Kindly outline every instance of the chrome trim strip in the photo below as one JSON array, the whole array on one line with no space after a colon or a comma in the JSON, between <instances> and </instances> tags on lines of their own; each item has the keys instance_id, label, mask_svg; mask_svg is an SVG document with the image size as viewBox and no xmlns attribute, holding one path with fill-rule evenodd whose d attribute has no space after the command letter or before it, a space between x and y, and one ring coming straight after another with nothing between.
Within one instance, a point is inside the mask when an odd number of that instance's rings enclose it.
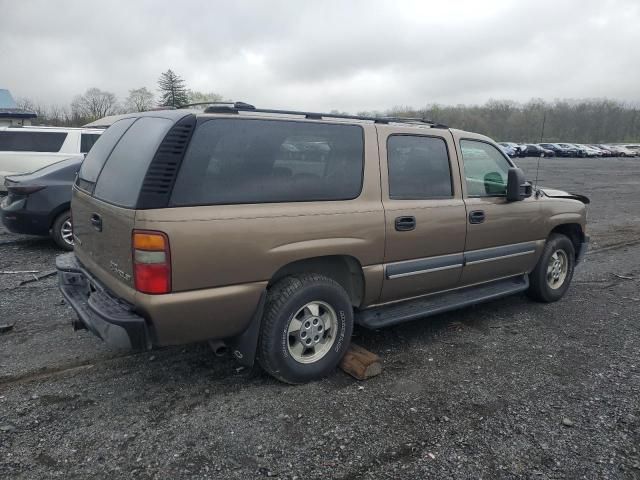
<instances>
[{"instance_id":1,"label":"chrome trim strip","mask_svg":"<svg viewBox=\"0 0 640 480\"><path fill-rule=\"evenodd\" d=\"M526 255L534 254L538 246L538 241L523 242L492 247L450 254L406 260L384 264L385 279L395 279L464 267L467 265L472 265Z\"/></svg>"},{"instance_id":2,"label":"chrome trim strip","mask_svg":"<svg viewBox=\"0 0 640 480\"><path fill-rule=\"evenodd\" d=\"M471 261L466 262L465 265L472 265L484 263L514 257L535 253L535 250L531 250L522 252L505 255L494 257Z\"/></svg>"},{"instance_id":3,"label":"chrome trim strip","mask_svg":"<svg viewBox=\"0 0 640 480\"><path fill-rule=\"evenodd\" d=\"M414 271L403 273L388 275L387 276L388 279L393 279L428 273L446 270L462 267L462 264L454 264L452 265L439 267L428 269Z\"/></svg>"},{"instance_id":4,"label":"chrome trim strip","mask_svg":"<svg viewBox=\"0 0 640 480\"><path fill-rule=\"evenodd\" d=\"M387 279L396 278L412 275L423 274L432 271L444 270L450 268L456 268L462 266L464 262L464 255L461 251L460 253L450 254L409 260L391 263L385 265L385 276Z\"/></svg>"}]
</instances>

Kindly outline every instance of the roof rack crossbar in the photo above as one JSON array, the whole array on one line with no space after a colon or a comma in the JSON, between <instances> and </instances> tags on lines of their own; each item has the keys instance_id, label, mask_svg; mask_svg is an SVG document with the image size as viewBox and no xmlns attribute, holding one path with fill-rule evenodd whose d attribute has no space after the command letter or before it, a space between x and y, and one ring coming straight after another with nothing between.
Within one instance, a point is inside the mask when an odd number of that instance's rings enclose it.
<instances>
[{"instance_id":1,"label":"roof rack crossbar","mask_svg":"<svg viewBox=\"0 0 640 480\"><path fill-rule=\"evenodd\" d=\"M397 123L411 123L424 124L436 128L449 128L448 126L419 117L370 116L326 113L302 111L258 108L250 104L243 102L227 102L200 102L182 106L182 108L199 105L212 105L205 109L205 113L237 113L242 111L271 114L304 116L309 119L314 119L319 120L323 118L330 118L369 121L380 124Z\"/></svg>"}]
</instances>

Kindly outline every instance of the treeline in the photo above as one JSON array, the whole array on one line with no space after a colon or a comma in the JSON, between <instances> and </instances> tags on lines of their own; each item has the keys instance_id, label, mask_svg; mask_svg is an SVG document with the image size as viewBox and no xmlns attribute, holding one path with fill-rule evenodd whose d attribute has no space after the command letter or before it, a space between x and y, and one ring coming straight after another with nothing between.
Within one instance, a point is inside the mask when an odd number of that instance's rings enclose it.
<instances>
[{"instance_id":1,"label":"treeline","mask_svg":"<svg viewBox=\"0 0 640 480\"><path fill-rule=\"evenodd\" d=\"M96 88L90 88L83 94L76 95L70 105L48 104L28 98L17 98L17 102L19 108L35 112L39 117L32 123L38 125L67 126L80 126L105 116L126 113L147 111L159 107L177 107L191 103L221 101L223 97L217 93L195 91L187 88L186 82L170 69L160 75L158 82L157 95L146 87L131 89L127 97L120 100L114 93Z\"/></svg>"},{"instance_id":2,"label":"treeline","mask_svg":"<svg viewBox=\"0 0 640 480\"><path fill-rule=\"evenodd\" d=\"M385 115L423 118L455 128L481 133L500 141L510 141L527 143L550 142L560 141L581 143L640 142L640 107L608 99L558 100L549 103L541 99L535 99L523 104L507 100L491 100L483 105L473 106L464 105L448 106L432 104L420 109L408 107L397 107L384 112L361 112L370 115Z\"/></svg>"},{"instance_id":3,"label":"treeline","mask_svg":"<svg viewBox=\"0 0 640 480\"><path fill-rule=\"evenodd\" d=\"M457 128L485 134L499 141L510 141L527 143L560 141L581 143L640 142L640 106L607 99L559 100L548 102L541 99L534 99L526 103L520 103L508 100L491 100L483 105L459 105L453 106L430 104L423 108L397 107L384 111L357 112L361 114L373 116L395 116L423 118ZM92 87L81 95L76 96L70 105L43 104L27 98L17 99L21 108L34 111L38 114L37 124L64 126L80 126L99 118L113 114L144 111L163 106L178 107L185 104L201 102L221 101L223 97L219 94L212 92L205 93L189 89L183 79L170 69L160 75L157 87L157 94L145 87L130 90L126 98L118 99L115 94Z\"/></svg>"}]
</instances>

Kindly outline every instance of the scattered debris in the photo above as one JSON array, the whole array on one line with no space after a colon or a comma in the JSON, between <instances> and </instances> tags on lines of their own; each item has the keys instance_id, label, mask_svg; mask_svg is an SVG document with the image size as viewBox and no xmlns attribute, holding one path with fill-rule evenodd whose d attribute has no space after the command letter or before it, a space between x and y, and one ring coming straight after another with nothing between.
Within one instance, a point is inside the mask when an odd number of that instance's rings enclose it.
<instances>
[{"instance_id":1,"label":"scattered debris","mask_svg":"<svg viewBox=\"0 0 640 480\"><path fill-rule=\"evenodd\" d=\"M16 427L13 425L10 424L0 425L0 432L8 433L11 432L15 431Z\"/></svg>"},{"instance_id":2,"label":"scattered debris","mask_svg":"<svg viewBox=\"0 0 640 480\"><path fill-rule=\"evenodd\" d=\"M15 324L0 324L0 334L9 332L10 331L13 329Z\"/></svg>"},{"instance_id":3,"label":"scattered debris","mask_svg":"<svg viewBox=\"0 0 640 480\"><path fill-rule=\"evenodd\" d=\"M573 427L574 426L574 422L570 419L566 417L565 416L562 420L562 425L569 427Z\"/></svg>"},{"instance_id":4,"label":"scattered debris","mask_svg":"<svg viewBox=\"0 0 640 480\"><path fill-rule=\"evenodd\" d=\"M630 276L620 275L612 272L611 274L616 277L621 279L630 280L634 280L634 277Z\"/></svg>"},{"instance_id":5,"label":"scattered debris","mask_svg":"<svg viewBox=\"0 0 640 480\"><path fill-rule=\"evenodd\" d=\"M43 275L36 275L34 274L32 279L31 279L24 280L19 283L20 286L41 280L45 278L51 277L56 275L57 271L53 270L55 271L51 271L41 274Z\"/></svg>"},{"instance_id":6,"label":"scattered debris","mask_svg":"<svg viewBox=\"0 0 640 480\"><path fill-rule=\"evenodd\" d=\"M359 380L364 380L380 374L382 371L382 365L379 357L375 354L357 345L352 343L344 357L340 365L341 369L355 378Z\"/></svg>"},{"instance_id":7,"label":"scattered debris","mask_svg":"<svg viewBox=\"0 0 640 480\"><path fill-rule=\"evenodd\" d=\"M38 270L26 270L22 271L0 271L0 274L35 274L39 272Z\"/></svg>"}]
</instances>

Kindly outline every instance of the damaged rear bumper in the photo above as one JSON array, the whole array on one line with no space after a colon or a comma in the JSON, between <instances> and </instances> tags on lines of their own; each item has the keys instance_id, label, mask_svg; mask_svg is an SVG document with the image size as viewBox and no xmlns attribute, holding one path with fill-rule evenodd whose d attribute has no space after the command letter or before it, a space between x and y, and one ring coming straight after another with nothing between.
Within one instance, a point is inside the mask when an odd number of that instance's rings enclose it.
<instances>
[{"instance_id":1,"label":"damaged rear bumper","mask_svg":"<svg viewBox=\"0 0 640 480\"><path fill-rule=\"evenodd\" d=\"M66 300L75 311L79 319L85 327L112 347L124 349L143 350L151 348L150 332L144 318L134 312L132 306L110 295L100 283L86 271L78 261L73 252L56 257L56 264L59 288Z\"/></svg>"}]
</instances>

